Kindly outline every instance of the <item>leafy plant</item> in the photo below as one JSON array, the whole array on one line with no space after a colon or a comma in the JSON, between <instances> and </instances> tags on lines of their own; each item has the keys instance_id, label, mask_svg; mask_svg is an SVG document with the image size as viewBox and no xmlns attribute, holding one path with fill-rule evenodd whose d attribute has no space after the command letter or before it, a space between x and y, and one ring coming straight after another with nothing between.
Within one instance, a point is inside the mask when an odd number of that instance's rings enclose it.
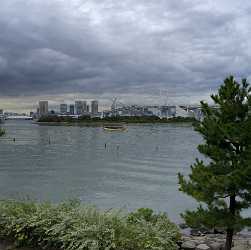
<instances>
[{"instance_id":1,"label":"leafy plant","mask_svg":"<svg viewBox=\"0 0 251 250\"><path fill-rule=\"evenodd\" d=\"M118 211L113 210L107 211L100 211L93 207L84 206L76 201L72 201L55 205L48 203L40 203L16 201L2 201L0 204L0 231L3 236L13 238L18 246L38 246L46 249L50 248L72 250L133 250L173 250L177 249L176 241L180 236L178 229L174 224L170 222L165 214L154 215L154 220L150 219L153 217L137 216L143 212L144 215L147 210L140 210L129 215L125 215ZM141 218L138 220L131 220L137 217Z\"/></svg>"}]
</instances>

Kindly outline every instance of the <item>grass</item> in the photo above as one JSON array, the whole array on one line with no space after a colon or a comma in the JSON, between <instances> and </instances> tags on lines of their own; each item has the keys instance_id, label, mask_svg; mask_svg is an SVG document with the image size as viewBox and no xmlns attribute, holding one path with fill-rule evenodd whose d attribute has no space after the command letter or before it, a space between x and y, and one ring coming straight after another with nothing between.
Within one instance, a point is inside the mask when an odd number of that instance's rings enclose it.
<instances>
[{"instance_id":1,"label":"grass","mask_svg":"<svg viewBox=\"0 0 251 250\"><path fill-rule=\"evenodd\" d=\"M106 211L102 211L95 208L82 205L77 200L59 204L43 203L38 203L27 201L0 201L0 230L1 236L15 240L17 246L27 246L40 247L44 249L87 250L177 250L177 242L180 238L180 234L176 225L170 222L165 213L156 214L150 209L140 209L135 212L128 214L113 210Z\"/></svg>"}]
</instances>

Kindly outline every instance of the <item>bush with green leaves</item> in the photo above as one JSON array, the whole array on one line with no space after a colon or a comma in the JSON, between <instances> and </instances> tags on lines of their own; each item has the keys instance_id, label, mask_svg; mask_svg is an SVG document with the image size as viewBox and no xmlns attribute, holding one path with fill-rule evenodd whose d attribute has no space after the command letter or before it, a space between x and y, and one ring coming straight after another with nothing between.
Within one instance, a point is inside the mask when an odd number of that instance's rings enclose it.
<instances>
[{"instance_id":1,"label":"bush with green leaves","mask_svg":"<svg viewBox=\"0 0 251 250\"><path fill-rule=\"evenodd\" d=\"M167 218L166 214L154 214L152 210L146 209L141 209L128 215L123 214L119 211L112 210L106 211L101 211L93 207L82 206L79 202L73 201L56 205L49 203L36 203L28 201L2 201L0 204L0 231L2 236L14 239L18 246L37 246L46 249L63 249L70 250L70 249L95 250L174 250L178 248L176 243L180 238L180 234L178 228Z\"/></svg>"}]
</instances>

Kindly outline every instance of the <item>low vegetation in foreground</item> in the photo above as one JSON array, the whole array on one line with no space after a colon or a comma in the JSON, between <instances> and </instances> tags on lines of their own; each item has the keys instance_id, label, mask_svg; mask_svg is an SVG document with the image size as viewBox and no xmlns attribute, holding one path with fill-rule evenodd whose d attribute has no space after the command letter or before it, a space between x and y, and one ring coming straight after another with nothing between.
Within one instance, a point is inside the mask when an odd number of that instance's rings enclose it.
<instances>
[{"instance_id":1,"label":"low vegetation in foreground","mask_svg":"<svg viewBox=\"0 0 251 250\"><path fill-rule=\"evenodd\" d=\"M180 234L176 225L170 222L165 213L156 214L150 209L141 209L126 215L118 211L111 210L107 211L100 211L93 207L87 207L81 204L77 201L73 201L56 205L49 203L37 203L28 201L0 201L0 232L2 237L8 238L14 240L18 246L27 246L40 247L44 249L52 249L113 250L174 250L178 248L176 243L180 238Z\"/></svg>"},{"instance_id":2,"label":"low vegetation in foreground","mask_svg":"<svg viewBox=\"0 0 251 250\"><path fill-rule=\"evenodd\" d=\"M89 116L81 116L78 118L74 118L67 116L48 115L50 116L44 116L39 119L38 122L51 122L58 123L62 122L69 123L101 123L101 124L105 123L114 122L121 122L130 124L131 123L166 123L187 122L195 122L196 120L192 117L183 117L163 118L162 119L156 116L138 116L132 117L134 116L112 117L101 118L97 117L92 118Z\"/></svg>"}]
</instances>

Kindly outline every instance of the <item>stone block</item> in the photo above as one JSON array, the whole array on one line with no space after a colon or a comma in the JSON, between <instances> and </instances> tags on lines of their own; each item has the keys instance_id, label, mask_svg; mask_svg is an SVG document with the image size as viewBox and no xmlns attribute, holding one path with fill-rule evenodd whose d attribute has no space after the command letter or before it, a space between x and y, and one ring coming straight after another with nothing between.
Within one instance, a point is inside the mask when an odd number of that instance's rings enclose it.
<instances>
[{"instance_id":1,"label":"stone block","mask_svg":"<svg viewBox=\"0 0 251 250\"><path fill-rule=\"evenodd\" d=\"M210 247L208 245L204 244L201 244L197 246L196 249L197 250L210 250Z\"/></svg>"},{"instance_id":2,"label":"stone block","mask_svg":"<svg viewBox=\"0 0 251 250\"><path fill-rule=\"evenodd\" d=\"M210 249L211 250L223 250L224 248L224 244L223 243L215 242L210 244L209 243Z\"/></svg>"},{"instance_id":3,"label":"stone block","mask_svg":"<svg viewBox=\"0 0 251 250\"><path fill-rule=\"evenodd\" d=\"M196 248L196 244L192 241L186 241L182 244L181 249L186 250L195 250Z\"/></svg>"}]
</instances>

